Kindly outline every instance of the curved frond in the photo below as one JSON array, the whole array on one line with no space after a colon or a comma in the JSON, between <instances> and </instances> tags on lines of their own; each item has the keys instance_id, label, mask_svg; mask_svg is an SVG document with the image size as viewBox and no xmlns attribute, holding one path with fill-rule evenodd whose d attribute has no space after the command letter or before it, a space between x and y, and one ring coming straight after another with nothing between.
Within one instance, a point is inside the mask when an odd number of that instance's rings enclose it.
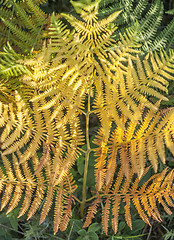
<instances>
[{"instance_id":1,"label":"curved frond","mask_svg":"<svg viewBox=\"0 0 174 240\"><path fill-rule=\"evenodd\" d=\"M119 159L122 165L125 176L129 179L129 169L132 167L135 173L137 173L140 178L143 173L147 157L156 172L158 168L158 159L160 158L163 163L165 163L165 145L174 155L174 145L173 141L174 127L173 129L174 112L173 108L167 112L163 114L163 112L150 110L150 111L146 113L142 113L143 118L141 122L137 123L127 120L124 126L125 130L117 126L113 131L107 142L103 146L103 138L106 135L100 130L98 133L98 137L93 141L98 147L96 150L96 156L100 155L96 160L96 174L101 170L104 174L102 181L102 185L106 183L109 187L110 181L113 177L114 171L116 168L116 163ZM96 175L96 180L97 184L101 183L101 179L100 182ZM108 151L103 152L103 147Z\"/></svg>"},{"instance_id":2,"label":"curved frond","mask_svg":"<svg viewBox=\"0 0 174 240\"><path fill-rule=\"evenodd\" d=\"M2 156L3 164L5 168L5 173L1 173L1 190L4 186L4 192L2 193L1 210L6 206L8 206L7 213L11 212L22 201L22 206L18 217L24 215L28 211L28 219L32 217L38 209L43 201L46 194L46 200L43 206L40 219L40 223L43 222L49 211L54 197L60 200L56 201L55 210L55 216L54 220L55 222L54 229L55 233L56 233L60 224L61 229L66 228L65 223L67 226L71 212L71 206L73 199L72 193L76 190L76 185L75 185L71 175L67 175L66 177L62 179L61 184L56 184L56 181L51 181L52 177L55 173L51 165L50 166L50 173L46 169L47 174L46 175L41 171L35 174L34 174L33 170L38 168L39 161L38 157L35 155L30 163L34 165L29 167L29 163L19 164L20 154L17 155L13 154L12 161L12 165L9 161L5 156ZM58 217L57 212L58 209L61 209L59 221L57 218ZM25 192L25 196L23 200L22 198L22 193ZM63 218L61 218L61 214L65 214ZM60 199L60 192L63 195ZM46 165L45 168L49 168ZM48 190L46 186L46 185L48 185ZM33 195L34 191L36 193Z\"/></svg>"},{"instance_id":3,"label":"curved frond","mask_svg":"<svg viewBox=\"0 0 174 240\"><path fill-rule=\"evenodd\" d=\"M150 217L158 221L161 221L157 206L159 202L163 207L167 214L173 214L169 208L169 207L173 207L173 184L174 172L164 168L163 172L154 175L143 184L141 184L141 179L137 178L133 180L134 183L132 187L130 183L135 176L130 173L130 177L129 182L125 176L118 184L117 188L111 186L109 191L105 194L105 187L100 193L101 201L105 202L104 204L102 220L103 222L103 230L107 235L108 224L110 211L112 214L112 227L116 235L118 223L118 216L119 206L122 202L124 204L125 214L125 219L129 227L132 228L131 211L131 204L133 204L143 221L150 225L149 219ZM88 212L84 226L85 228L89 225L96 212L96 206L99 202L99 197L93 201L93 205L89 207ZM118 177L121 175L122 167L118 173ZM111 209L109 212L110 205L111 203Z\"/></svg>"}]
</instances>

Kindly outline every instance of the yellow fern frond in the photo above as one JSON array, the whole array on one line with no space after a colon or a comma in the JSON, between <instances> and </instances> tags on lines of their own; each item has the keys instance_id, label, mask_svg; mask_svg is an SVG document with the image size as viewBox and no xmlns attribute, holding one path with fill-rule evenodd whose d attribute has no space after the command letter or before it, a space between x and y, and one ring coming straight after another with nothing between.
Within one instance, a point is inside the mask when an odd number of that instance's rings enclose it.
<instances>
[{"instance_id":1,"label":"yellow fern frond","mask_svg":"<svg viewBox=\"0 0 174 240\"><path fill-rule=\"evenodd\" d=\"M162 111L157 111L155 112L151 110L145 113L145 115L142 111L142 122L138 123L132 121L126 120L125 125L125 130L117 126L108 140L107 146L109 147L109 158L106 154L102 156L103 160L107 166L115 165L116 159L119 159L122 165L124 174L129 178L129 170L131 166L140 178L143 173L147 156L155 171L157 173L158 163L158 159L160 158L162 162L165 162L165 157L164 144L173 154L173 137L172 139L173 131L173 117L174 112L173 108L167 111L169 112L163 114ZM96 139L94 142L99 147L98 151L101 151L101 145L100 141ZM101 139L105 136L103 135L101 128L98 133ZM110 178L114 171L112 168ZM115 152L112 150L116 149ZM109 173L109 170L106 171ZM107 178L108 180L108 173Z\"/></svg>"},{"instance_id":2,"label":"yellow fern frond","mask_svg":"<svg viewBox=\"0 0 174 240\"><path fill-rule=\"evenodd\" d=\"M58 18L53 14L48 32L50 39L44 42L41 51L31 51L30 55L20 57L9 45L1 54L0 67L0 91L4 94L0 100L0 144L3 166L0 170L0 189L2 197L0 209L7 208L7 214L21 203L19 217L26 214L28 220L41 208L40 224L44 222L52 208L54 208L54 233L65 230L72 215L72 206L76 199L81 205L80 213L83 215L85 203L93 200L88 210L84 227L89 227L98 209L102 211L102 220L103 230L107 234L110 220L115 234L118 228L120 206L123 206L125 221L132 230L131 207L133 205L144 222L150 225L150 218L162 222L158 208L158 203L162 205L167 214L171 214L170 207L174 206L173 182L174 172L167 169L157 174L159 159L165 164L165 146L174 156L174 108L160 110L160 100L167 101L167 97L169 81L173 79L173 67L174 55L172 49L168 54L164 51L153 53L139 57L139 44L135 42L135 37L133 31L127 31L124 35L120 34L120 39L117 43L112 37L113 32L118 26L111 27L112 22L117 18L120 12L114 13L105 19L99 21L97 16L100 0L90 1L71 1L81 18L66 14L60 14L64 19ZM78 193L76 185L70 172L77 159L81 161L79 157L81 152L85 155L83 192L81 201L76 197ZM88 163L92 159L90 153L94 152L95 162L94 170L95 182L95 190L87 200L86 191ZM32 24L40 21L40 29L46 17L31 0L27 0L23 5L29 8L28 13L35 15L35 22L27 20L27 27L33 29ZM92 115L98 120L97 133L91 143L90 137L94 132L90 130ZM147 172L146 161L152 166L155 173L149 179L142 183ZM10 84L17 82L9 97ZM63 21L68 20L70 26L70 30ZM20 12L20 7L15 5L16 9ZM25 10L20 13L25 17ZM83 159L78 166L83 166ZM83 126L86 120L86 130ZM43 0L37 0L38 4Z\"/></svg>"},{"instance_id":3,"label":"yellow fern frond","mask_svg":"<svg viewBox=\"0 0 174 240\"><path fill-rule=\"evenodd\" d=\"M63 178L60 184L55 185L55 182L52 182L52 177L54 174L51 164L50 167L44 165L40 171L37 171L38 167L40 163L38 157L35 155L30 163L31 167L29 169L27 161L21 164L18 164L22 155L19 151L18 155L13 154L12 159L13 164L10 164L10 161L4 156L2 156L3 163L5 168L5 174L0 169L1 177L1 191L4 186L4 192L2 193L1 210L8 204L7 213L11 212L17 206L22 199L22 205L18 217L20 217L27 212L27 219L29 219L33 216L40 206L44 199L45 194L46 195L45 202L42 207L41 215L40 219L40 223L42 223L50 210L54 198L56 198L56 204L54 208L55 213L54 222L54 232L56 233L59 227L63 230L67 226L69 219L71 215L71 205L74 200L73 194L77 187L74 182L72 176L69 174ZM23 199L22 196L23 192L25 192L25 196ZM43 175L43 171L47 173ZM59 208L60 212L56 212ZM49 183L48 187L45 186ZM33 196L33 191L35 193Z\"/></svg>"},{"instance_id":4,"label":"yellow fern frond","mask_svg":"<svg viewBox=\"0 0 174 240\"><path fill-rule=\"evenodd\" d=\"M173 206L173 186L174 170L170 171L166 168L162 173L155 174L149 179L141 186L141 180L137 176L136 179L133 173L128 180L124 175L122 168L120 168L116 181L116 183L114 187L111 186L109 191L105 194L105 189L103 189L97 199L94 200L92 206L89 207L88 212L84 226L85 228L90 224L91 220L96 212L96 208L99 202L104 198L106 198L106 203L103 209L103 213L102 217L103 227L104 232L107 234L108 228L108 224L110 212L109 210L111 204L112 214L112 227L115 233L117 232L118 224L119 207L122 202L124 204L125 214L125 219L129 227L132 229L131 210L131 203L133 203L143 221L150 225L149 217L151 217L158 221L162 221L157 207L157 203L160 203L163 207L167 214L172 214L172 212L168 206ZM132 187L130 184L134 178L134 183ZM149 168L145 172L147 173ZM164 198L166 201L165 203Z\"/></svg>"},{"instance_id":5,"label":"yellow fern frond","mask_svg":"<svg viewBox=\"0 0 174 240\"><path fill-rule=\"evenodd\" d=\"M105 202L105 205L102 212L102 222L103 228L105 233L107 234L108 230L108 226L109 216L110 204L110 200L108 197Z\"/></svg>"},{"instance_id":6,"label":"yellow fern frond","mask_svg":"<svg viewBox=\"0 0 174 240\"><path fill-rule=\"evenodd\" d=\"M86 215L86 219L85 222L83 226L84 228L89 226L92 221L92 217L93 219L95 215L96 214L98 205L100 202L101 201L99 197L98 198L94 200L93 204L89 207L87 217Z\"/></svg>"},{"instance_id":7,"label":"yellow fern frond","mask_svg":"<svg viewBox=\"0 0 174 240\"><path fill-rule=\"evenodd\" d=\"M57 196L56 200L54 220L54 233L56 233L58 231L60 223L62 219L63 207L63 190L61 187L57 192Z\"/></svg>"}]
</instances>

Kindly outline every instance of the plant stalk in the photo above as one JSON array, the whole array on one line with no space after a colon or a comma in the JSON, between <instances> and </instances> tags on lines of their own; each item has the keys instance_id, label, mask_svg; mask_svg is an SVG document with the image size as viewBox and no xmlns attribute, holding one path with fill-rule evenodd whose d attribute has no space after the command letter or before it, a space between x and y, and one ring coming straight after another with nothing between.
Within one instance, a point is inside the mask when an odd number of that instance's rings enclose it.
<instances>
[{"instance_id":1,"label":"plant stalk","mask_svg":"<svg viewBox=\"0 0 174 240\"><path fill-rule=\"evenodd\" d=\"M83 182L82 199L80 210L80 215L82 219L84 214L84 209L86 201L86 190L87 176L88 170L89 156L91 151L89 139L89 124L90 108L90 93L89 91L88 98L88 106L86 116L86 139L87 149L85 153L85 162L84 171Z\"/></svg>"}]
</instances>

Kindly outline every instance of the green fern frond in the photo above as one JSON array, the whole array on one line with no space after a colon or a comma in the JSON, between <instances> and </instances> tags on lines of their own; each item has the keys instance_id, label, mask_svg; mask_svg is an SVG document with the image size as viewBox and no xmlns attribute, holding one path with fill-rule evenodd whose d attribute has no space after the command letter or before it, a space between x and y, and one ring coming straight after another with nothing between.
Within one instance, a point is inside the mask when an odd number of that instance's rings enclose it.
<instances>
[{"instance_id":1,"label":"green fern frond","mask_svg":"<svg viewBox=\"0 0 174 240\"><path fill-rule=\"evenodd\" d=\"M122 10L122 12L115 22L116 25L119 26L119 30L122 35L128 27L134 26L137 21L140 26L139 30L136 37L141 45L142 43L142 48L143 52L147 52L155 50L158 50L165 45L169 49L173 44L173 20L166 26L162 32L161 31L160 26L162 21L163 15L163 4L161 0L157 0L150 4L149 1L142 0L137 2L137 1L128 0L116 1L113 0L111 1L102 0L100 4L101 8L99 12L99 17L106 16L118 10ZM119 40L119 35L116 31L113 36L115 40ZM148 8L149 4L152 7Z\"/></svg>"},{"instance_id":2,"label":"green fern frond","mask_svg":"<svg viewBox=\"0 0 174 240\"><path fill-rule=\"evenodd\" d=\"M173 16L174 12L174 9L172 9L166 12L168 14L172 14Z\"/></svg>"},{"instance_id":3,"label":"green fern frond","mask_svg":"<svg viewBox=\"0 0 174 240\"><path fill-rule=\"evenodd\" d=\"M10 1L5 1L7 2L3 3L3 7L0 11L0 17L4 28L1 45L1 47L4 42L10 41L10 43L15 43L17 48L21 49L24 51L29 52L34 48L38 46L40 46L41 40L43 36L42 32L43 25L47 25L47 15L43 12L39 6L41 2L37 1L33 2L34 1L26 0L28 1L20 2L13 2L9 8L8 5Z\"/></svg>"},{"instance_id":4,"label":"green fern frond","mask_svg":"<svg viewBox=\"0 0 174 240\"><path fill-rule=\"evenodd\" d=\"M174 44L174 18L160 33L156 38L152 46L153 51L154 50L158 50L163 47L163 46L167 44L171 49Z\"/></svg>"},{"instance_id":5,"label":"green fern frond","mask_svg":"<svg viewBox=\"0 0 174 240\"><path fill-rule=\"evenodd\" d=\"M140 19L142 15L148 4L148 1L144 0L140 0L137 4L133 10L131 18L133 15L136 19Z\"/></svg>"},{"instance_id":6,"label":"green fern frond","mask_svg":"<svg viewBox=\"0 0 174 240\"><path fill-rule=\"evenodd\" d=\"M9 78L11 76L19 76L23 74L28 74L30 73L25 66L19 63L19 60L21 60L22 56L16 53L9 44L8 42L7 45L3 50L5 50L4 51L0 53L1 58L0 59L0 75L5 78Z\"/></svg>"},{"instance_id":7,"label":"green fern frond","mask_svg":"<svg viewBox=\"0 0 174 240\"><path fill-rule=\"evenodd\" d=\"M118 2L113 2L113 0L104 0L100 2L100 13L103 17L104 16L111 14L115 11L120 11L121 9L120 3Z\"/></svg>"},{"instance_id":8,"label":"green fern frond","mask_svg":"<svg viewBox=\"0 0 174 240\"><path fill-rule=\"evenodd\" d=\"M161 23L163 16L163 12L164 8L163 5L160 0L156 0L149 10L145 16L140 22L141 29L140 38L142 40L140 40L143 44L143 49L148 52L150 51L148 50L156 50L154 49L149 47L149 45L152 45L154 40L155 38L156 40L157 31ZM152 23L153 21L153 25Z\"/></svg>"},{"instance_id":9,"label":"green fern frond","mask_svg":"<svg viewBox=\"0 0 174 240\"><path fill-rule=\"evenodd\" d=\"M42 27L44 20L45 22L46 15L41 9L39 6L38 7L39 3L38 1L38 5L32 1L33 0L26 0L25 2L26 6L30 9L31 12L34 16L33 21L34 19L35 25L37 22L37 25L41 25ZM41 1L44 2L46 1Z\"/></svg>"},{"instance_id":10,"label":"green fern frond","mask_svg":"<svg viewBox=\"0 0 174 240\"><path fill-rule=\"evenodd\" d=\"M16 3L14 3L14 7L17 14L17 15L21 21L25 22L25 27L31 31L37 33L38 29L32 20L32 18L29 18L26 12L23 7Z\"/></svg>"}]
</instances>

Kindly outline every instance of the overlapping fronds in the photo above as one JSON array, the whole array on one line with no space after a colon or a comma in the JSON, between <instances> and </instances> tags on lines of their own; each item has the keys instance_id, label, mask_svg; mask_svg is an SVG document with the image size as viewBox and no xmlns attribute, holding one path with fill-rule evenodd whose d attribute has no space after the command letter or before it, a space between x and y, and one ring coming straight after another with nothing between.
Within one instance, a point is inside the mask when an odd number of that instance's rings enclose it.
<instances>
[{"instance_id":1,"label":"overlapping fronds","mask_svg":"<svg viewBox=\"0 0 174 240\"><path fill-rule=\"evenodd\" d=\"M50 122L50 114L51 114L49 110L44 110L42 113L38 110L40 105L45 105L45 102L43 101L33 103L30 112L27 108L25 102L21 99L19 94L16 93L16 97L15 106L12 105L12 103L8 105L1 103L1 114L0 118L1 122L1 127L4 127L0 139L1 144L1 148L3 151L2 155L7 155L15 152L20 151L21 155L20 163L28 160L35 155L39 149L43 144L43 156L41 157L37 172L38 170L38 173L49 160L48 155L51 150L53 151L53 161L55 165L55 171L60 173L58 178L57 176L57 183L59 183L64 175L66 175L74 162L77 156L78 152L78 146L82 144L83 138L81 135L81 131L79 128L79 123L78 119L73 115L69 123L70 129L68 130L67 124L62 125L57 128L58 121L61 119L56 118L54 122Z\"/></svg>"},{"instance_id":2,"label":"overlapping fronds","mask_svg":"<svg viewBox=\"0 0 174 240\"><path fill-rule=\"evenodd\" d=\"M161 31L160 25L161 25L164 12L163 2L160 0L156 0L149 4L149 1L145 0L136 1L134 0L123 0L119 1L111 0L102 0L100 4L101 7L99 13L99 17L107 16L111 14L116 11L122 10L122 12L115 22L116 25L119 26L119 30L122 34L128 27L134 26L133 25L138 22L139 27L136 33L136 40L142 43L142 47L141 49L145 52L153 51L154 50L158 50L162 47L166 47L170 48L174 43L174 37L173 39L174 31L174 27L173 20ZM119 39L119 35L117 31L113 35L115 39ZM150 4L150 8L148 7Z\"/></svg>"},{"instance_id":3,"label":"overlapping fronds","mask_svg":"<svg viewBox=\"0 0 174 240\"><path fill-rule=\"evenodd\" d=\"M22 157L20 153L13 155L11 163L5 156L2 156L3 165L6 171L0 170L0 190L2 195L1 208L2 211L7 206L7 213L11 212L18 204L21 205L20 211L18 217L20 217L27 212L27 219L29 219L33 216L40 206L43 201L44 201L41 213L40 222L41 224L43 222L50 210L52 204L55 200L54 213L54 232L57 233L59 226L63 229L65 228L65 224L68 224L68 219L71 215L71 208L66 205L71 206L74 199L73 194L77 187L72 179L72 175L68 174L66 177L62 178L61 183L58 183L56 177L57 173L53 165L48 160L43 170L38 172L37 170L39 162L39 157L35 154L32 158L31 164L26 162L19 165L19 161ZM25 197L22 198L23 193L25 193Z\"/></svg>"},{"instance_id":4,"label":"overlapping fronds","mask_svg":"<svg viewBox=\"0 0 174 240\"><path fill-rule=\"evenodd\" d=\"M53 156L55 163L55 167L59 173L59 177L56 182L61 181L62 177L68 173L78 154L78 146L82 144L83 140L82 133L79 126L79 110L75 103L79 104L79 100L83 101L77 93L77 97L76 102L73 102L74 97L72 87L65 95L66 84L60 83L57 89L60 89L59 94L55 91L55 98L49 99L49 93L50 89L40 93L39 84L44 85L44 82L51 81L58 76L58 69L48 67L50 64L50 55L49 50L44 46L41 52L28 58L20 60L20 64L24 70L23 75L18 77L18 81L32 88L33 90L32 98L35 99L31 104L31 96L27 99L23 99L19 91L15 91L10 95L14 96L14 103L6 104L1 104L1 126L4 127L0 138L3 155L7 155L16 152L18 149L21 153L21 161L24 162L28 160L35 155L44 144L54 152ZM47 158L47 149L43 148L43 158L40 159L40 164L38 167L38 173L49 160ZM54 107L55 102L60 105L58 109ZM72 104L70 96L72 93ZM52 117L54 114L54 121L52 121ZM51 107L51 110L47 109Z\"/></svg>"},{"instance_id":5,"label":"overlapping fronds","mask_svg":"<svg viewBox=\"0 0 174 240\"><path fill-rule=\"evenodd\" d=\"M102 217L103 228L106 233L111 210L113 217L112 223L114 232L117 232L119 205L123 201L125 212L125 219L131 229L132 225L130 207L133 203L143 221L149 223L148 216L160 221L156 201L162 204L165 210L171 213L165 202L172 206L173 176L173 170L168 174L166 169L161 173L154 175L141 186L141 179L146 172L145 163L148 158L156 173L158 168L158 157L165 164L165 145L174 154L174 109L159 110L161 100L167 101L168 86L169 82L174 79L174 53L171 49L167 54L163 49L159 52L149 53L144 57L139 55L139 45L136 40L136 27L128 29L125 34L120 34L120 40L116 41L111 38L116 27L111 24L120 15L119 11L102 20L98 20L98 15L99 0L94 1L80 2L71 1L80 17L76 17L66 14L61 14L65 19L52 15L50 27L48 31L50 39L44 42L41 50L32 52L28 55L19 55L8 45L1 54L0 65L0 89L1 93L0 102L0 145L2 160L5 169L0 172L1 176L0 180L2 193L2 201L1 208L8 207L7 213L13 210L20 201L22 205L19 217L28 212L28 220L35 213L44 199L40 220L40 224L43 222L55 199L54 231L65 230L71 215L71 207L76 197L72 196L76 187L69 172L79 155L81 146L85 143L84 138L86 133L86 148L81 149L85 155L85 175L87 172L89 156L93 150L96 155L95 175L96 185L96 196L87 216L85 226L89 225L96 212L101 200L105 199ZM11 6L20 13L20 19L24 21L28 30L33 34L40 30L32 28L31 24L36 21L41 29L46 16L38 9L39 0L35 6L31 0L20 3L28 6L28 10L22 9L17 5ZM89 139L90 115L94 115L99 121L98 133L94 139L95 149L91 148ZM141 1L134 11L137 15L141 14L146 5L145 1ZM86 199L84 182L82 200L77 199L81 206L82 214ZM81 118L82 113L86 121L86 129L81 128ZM116 178L118 160L121 166ZM151 16L144 23L144 28L146 28ZM159 1L155 1L152 7L157 6ZM70 25L70 30L65 23L66 19ZM28 19L28 14L35 16ZM25 192L24 199L20 196Z\"/></svg>"},{"instance_id":6,"label":"overlapping fronds","mask_svg":"<svg viewBox=\"0 0 174 240\"><path fill-rule=\"evenodd\" d=\"M157 109L147 96L153 96L164 101L168 99L160 93L167 92L168 83L165 78L172 79L173 67L172 68L173 58L173 51L168 56L161 51L160 56L157 55L148 57L147 55L142 62L139 57L134 55L139 52L135 48L136 44L132 38L133 32L129 31L125 35L121 35L121 40L117 43L111 39L113 32L108 26L120 13L115 13L106 19L97 22L96 10L88 19L87 15L83 21L77 19L72 15L62 14L76 30L71 33L62 22L53 16L50 31L51 36L50 51L55 54L55 58L51 60L52 64L50 71L54 77L43 82L40 86L40 90L44 92L37 98L50 97L50 101L42 108L49 108L54 105L57 109L52 116L52 121L58 113L60 107L59 101L64 97L62 104L67 101L68 95L68 102L78 109L83 109L83 103L79 100L84 98L85 94L87 94L92 85L95 87L95 102L94 107L102 123L107 122L106 131L107 136L111 121L120 122L118 116L120 111L127 117L131 119L138 120L142 117L138 108L138 104L142 104L147 107L153 109ZM103 117L107 118L109 122L105 121ZM43 90L47 87L47 91Z\"/></svg>"},{"instance_id":7,"label":"overlapping fronds","mask_svg":"<svg viewBox=\"0 0 174 240\"><path fill-rule=\"evenodd\" d=\"M21 81L20 79L23 74L26 74L31 75L29 70L22 64L20 62L23 58L23 56L19 54L16 53L12 48L9 43L6 44L8 45L3 48L3 52L0 52L0 100L5 103L11 102L15 102L13 93L17 90L19 91L23 99L25 99L31 97L33 93L33 87Z\"/></svg>"},{"instance_id":8,"label":"overlapping fronds","mask_svg":"<svg viewBox=\"0 0 174 240\"><path fill-rule=\"evenodd\" d=\"M140 59L137 55L134 61L135 65L129 57L127 68L124 65L124 70L119 65L123 63L116 61L117 57L116 53L114 51L110 51L111 62L104 61L103 67L105 71L101 75L102 68L98 66L97 70L100 70L100 79L95 78L96 92L94 107L101 121L102 126L105 130L106 137L110 136L108 130L112 121L114 121L117 125L121 125L121 122L119 118L119 112L122 111L123 115L133 120L141 120L141 110L139 107L140 105L145 106L153 110L158 109L153 103L147 96L153 96L158 99L168 100L165 96L161 95L160 91L167 92L167 88L168 84L165 79L173 79L172 72L173 74L173 51L168 57L163 51L159 57L157 53L155 55L151 55L148 62L148 54L144 59L142 63Z\"/></svg>"},{"instance_id":9,"label":"overlapping fronds","mask_svg":"<svg viewBox=\"0 0 174 240\"><path fill-rule=\"evenodd\" d=\"M19 63L19 60L23 59L21 55L16 53L10 45L9 43L6 44L8 45L3 48L3 52L0 53L0 74L2 78L8 78L13 76L13 77L17 76L21 76L23 74L28 73L29 75L29 72L25 66Z\"/></svg>"},{"instance_id":10,"label":"overlapping fronds","mask_svg":"<svg viewBox=\"0 0 174 240\"><path fill-rule=\"evenodd\" d=\"M134 121L125 120L127 119L123 116L120 120L124 123L124 129L118 126L114 129L107 142L104 132L103 134L103 128L99 129L98 135L94 141L94 142L98 147L96 151L97 160L95 173L96 179L96 187L99 192L104 184L109 185L112 181L114 176L118 161L121 161L122 171L129 180L129 174L131 167L134 172L138 174L140 178L143 174L146 161L148 159L153 167L155 172L157 172L158 166L158 158L165 164L165 145L171 152L174 156L174 145L173 141L174 131L174 110L173 108L164 113L161 111L155 111L151 110L147 112L142 113L142 121L137 123Z\"/></svg>"},{"instance_id":11,"label":"overlapping fronds","mask_svg":"<svg viewBox=\"0 0 174 240\"><path fill-rule=\"evenodd\" d=\"M0 11L0 20L2 21L0 27L1 36L0 47L6 42L9 41L15 44L15 46L21 49L26 52L30 52L34 48L40 47L41 40L43 35L42 34L44 26L47 24L47 19L46 21L47 15L40 9L40 4L46 1L38 1L29 0L25 1L3 1Z\"/></svg>"},{"instance_id":12,"label":"overlapping fronds","mask_svg":"<svg viewBox=\"0 0 174 240\"><path fill-rule=\"evenodd\" d=\"M169 207L174 207L174 197L173 193L174 189L173 181L174 177L174 170L170 171L166 168L161 173L155 174L143 183L142 179L134 176L132 168L129 172L130 176L129 178L125 178L123 170L121 166L116 178L111 186L105 185L100 193L96 197L89 209L84 226L85 227L89 226L99 206L101 201L103 202L102 214L102 218L103 230L107 235L108 228L108 224L109 220L112 220L112 227L115 234L116 234L118 226L118 220L120 205L123 204L124 206L124 210L125 220L130 228L132 230L131 210L134 206L138 213L141 219L146 223L150 225L150 218L160 222L162 221L158 210L158 205L161 204L168 215L173 213L172 212ZM142 177L144 176L148 169L145 169L144 175Z\"/></svg>"}]
</instances>

